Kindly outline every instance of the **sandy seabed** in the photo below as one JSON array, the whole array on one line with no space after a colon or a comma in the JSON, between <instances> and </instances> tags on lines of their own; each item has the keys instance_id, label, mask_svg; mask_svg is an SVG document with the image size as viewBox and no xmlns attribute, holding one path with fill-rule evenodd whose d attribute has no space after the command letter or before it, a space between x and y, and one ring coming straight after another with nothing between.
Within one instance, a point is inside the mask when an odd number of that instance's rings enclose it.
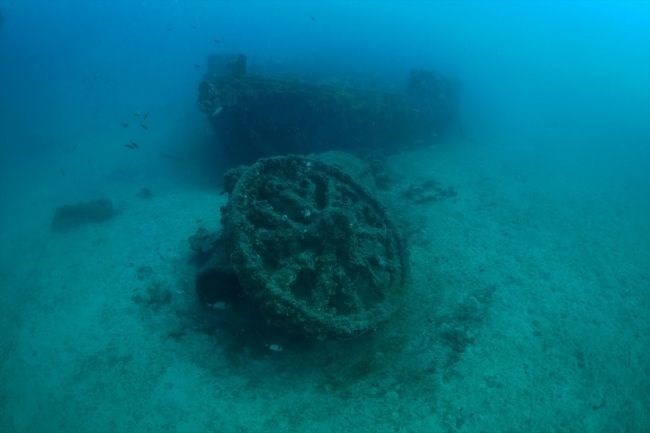
<instances>
[{"instance_id":1,"label":"sandy seabed","mask_svg":"<svg viewBox=\"0 0 650 433\"><path fill-rule=\"evenodd\" d=\"M66 233L52 233L48 225L57 200L33 200L3 217L0 275L0 432L472 432L650 432L650 203L647 186L578 172L569 165L552 169L530 151L499 153L444 145L390 156L387 167L399 176L391 190L401 219L408 228L412 283L404 310L374 334L353 341L306 344L268 334L257 334L227 309L209 311L198 304L194 283L196 272L187 240L199 227L219 228L219 207L227 200L217 189L178 187L171 182L147 183L154 196L146 200L135 196L141 185L107 178L102 191L119 204L120 213L112 220ZM407 198L402 192L413 186L434 184L457 192L431 201Z\"/></svg>"}]
</instances>

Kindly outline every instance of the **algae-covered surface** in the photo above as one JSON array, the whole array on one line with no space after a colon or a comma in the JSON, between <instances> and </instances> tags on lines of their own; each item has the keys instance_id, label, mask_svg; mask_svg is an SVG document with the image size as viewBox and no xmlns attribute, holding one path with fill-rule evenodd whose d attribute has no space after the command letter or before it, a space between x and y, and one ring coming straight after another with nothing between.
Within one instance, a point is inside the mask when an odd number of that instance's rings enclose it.
<instances>
[{"instance_id":1,"label":"algae-covered surface","mask_svg":"<svg viewBox=\"0 0 650 433\"><path fill-rule=\"evenodd\" d=\"M228 204L223 209L223 248L243 289L263 311L269 321L284 329L320 340L331 338L352 338L372 331L400 307L407 287L408 259L403 237L382 204L355 178L334 165L314 157L279 156L260 160L242 172L229 194ZM340 161L354 158L340 152Z\"/></svg>"}]
</instances>

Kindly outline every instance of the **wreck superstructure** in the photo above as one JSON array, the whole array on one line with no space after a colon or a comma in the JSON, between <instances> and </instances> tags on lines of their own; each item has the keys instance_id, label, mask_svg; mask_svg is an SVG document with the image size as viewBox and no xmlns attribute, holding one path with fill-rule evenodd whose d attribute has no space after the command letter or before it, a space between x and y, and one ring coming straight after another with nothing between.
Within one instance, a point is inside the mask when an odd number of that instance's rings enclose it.
<instances>
[{"instance_id":1,"label":"wreck superstructure","mask_svg":"<svg viewBox=\"0 0 650 433\"><path fill-rule=\"evenodd\" d=\"M207 116L230 164L250 163L259 158L287 154L306 154L331 150L360 151L388 151L419 143L428 143L446 134L457 119L459 91L457 82L427 70L412 70L403 92L398 93L357 88L342 84L320 84L297 79L268 77L247 74L245 55L231 56L211 56L208 61L208 72L199 87L199 107Z\"/></svg>"}]
</instances>

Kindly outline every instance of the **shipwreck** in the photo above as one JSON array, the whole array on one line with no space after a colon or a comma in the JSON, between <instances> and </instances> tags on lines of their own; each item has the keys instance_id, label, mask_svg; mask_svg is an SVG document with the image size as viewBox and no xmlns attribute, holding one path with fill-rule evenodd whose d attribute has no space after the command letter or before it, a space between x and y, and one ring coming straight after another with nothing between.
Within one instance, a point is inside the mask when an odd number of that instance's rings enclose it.
<instances>
[{"instance_id":1,"label":"shipwreck","mask_svg":"<svg viewBox=\"0 0 650 433\"><path fill-rule=\"evenodd\" d=\"M306 154L334 150L342 150L355 153L364 152L385 152L420 144L428 144L445 136L457 122L459 87L457 81L428 70L412 70L402 91L396 92L359 88L344 84L326 84L309 82L305 80L254 75L247 72L247 57L242 54L233 56L209 56L206 75L199 86L198 105L207 117L230 165L249 164L260 158L289 154Z\"/></svg>"}]
</instances>

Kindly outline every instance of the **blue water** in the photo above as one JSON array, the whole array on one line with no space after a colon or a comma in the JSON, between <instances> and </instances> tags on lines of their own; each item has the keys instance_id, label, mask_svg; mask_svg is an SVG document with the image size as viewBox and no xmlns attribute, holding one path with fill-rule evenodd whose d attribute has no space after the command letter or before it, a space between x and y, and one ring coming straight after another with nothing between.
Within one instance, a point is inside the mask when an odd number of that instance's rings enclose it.
<instances>
[{"instance_id":1,"label":"blue water","mask_svg":"<svg viewBox=\"0 0 650 433\"><path fill-rule=\"evenodd\" d=\"M80 1L0 0L0 432L279 431L530 432L650 432L650 88L650 3L646 1L565 2L337 2ZM219 158L212 128L196 102L209 54L246 53L251 73L399 92L412 68L430 68L461 82L461 133L385 155L386 168L397 177L387 196L410 228L411 287L403 311L375 335L351 342L291 346L271 339L256 342L261 352L235 334L222 335L196 311L195 273L186 239L200 227L218 230L222 172L228 165ZM52 215L59 206L109 196L117 209L114 218L64 233L51 230ZM407 202L399 192L432 179L456 192L454 197L421 205Z\"/></svg>"}]
</instances>

